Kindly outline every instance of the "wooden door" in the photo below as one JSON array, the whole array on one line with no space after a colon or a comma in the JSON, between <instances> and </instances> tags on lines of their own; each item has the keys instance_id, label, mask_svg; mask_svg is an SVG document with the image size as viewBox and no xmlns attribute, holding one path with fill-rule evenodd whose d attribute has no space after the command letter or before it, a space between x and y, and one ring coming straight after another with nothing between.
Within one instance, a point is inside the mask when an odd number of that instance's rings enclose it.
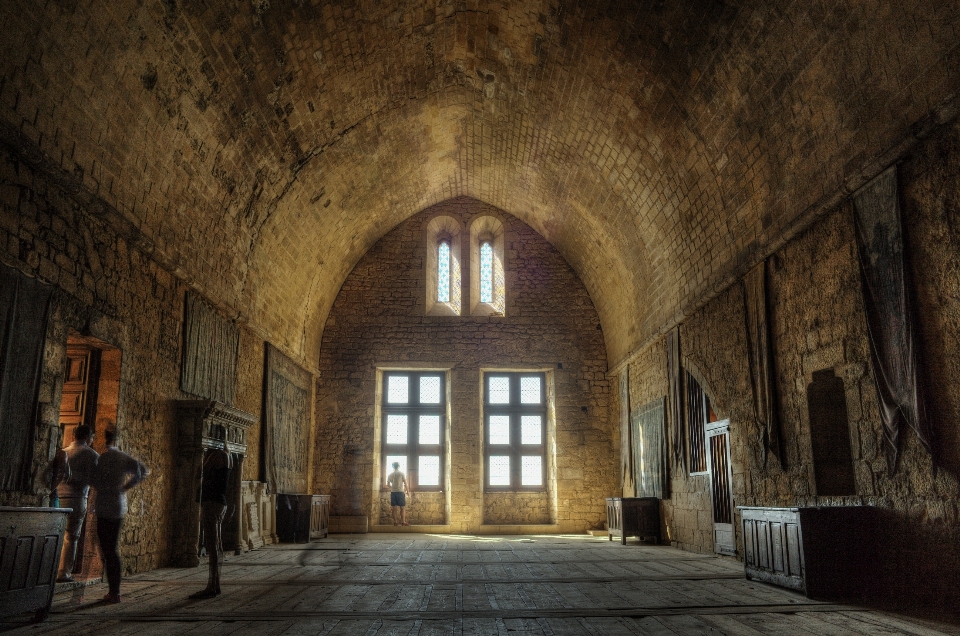
<instances>
[{"instance_id":1,"label":"wooden door","mask_svg":"<svg viewBox=\"0 0 960 636\"><path fill-rule=\"evenodd\" d=\"M76 427L84 423L89 400L88 391L88 384L92 349L85 347L68 347L65 373L60 410L60 426L63 431L62 446L66 446L73 441L73 432Z\"/></svg>"},{"instance_id":2,"label":"wooden door","mask_svg":"<svg viewBox=\"0 0 960 636\"><path fill-rule=\"evenodd\" d=\"M708 468L710 476L713 515L714 547L717 554L736 555L736 545L733 521L733 513L734 507L732 491L732 476L730 452L729 419L706 424L705 431L708 449Z\"/></svg>"}]
</instances>

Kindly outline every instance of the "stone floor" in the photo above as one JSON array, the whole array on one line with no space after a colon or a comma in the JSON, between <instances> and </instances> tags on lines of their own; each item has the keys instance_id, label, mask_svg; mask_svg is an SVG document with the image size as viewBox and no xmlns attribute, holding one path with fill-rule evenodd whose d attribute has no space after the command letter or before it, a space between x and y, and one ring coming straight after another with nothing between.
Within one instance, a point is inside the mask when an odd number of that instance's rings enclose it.
<instances>
[{"instance_id":1,"label":"stone floor","mask_svg":"<svg viewBox=\"0 0 960 636\"><path fill-rule=\"evenodd\" d=\"M201 588L206 578L204 569L161 569L125 579L122 605L103 605L96 601L105 593L102 585L59 595L46 623L12 629L11 634L210 634L333 635L524 634L551 635L592 634L960 634L958 627L850 606L814 602L797 593L744 580L741 566L734 561L697 555L662 546L627 545L592 536L492 536L371 534L339 535L312 544L275 546L229 558L224 568L223 594L214 600L190 601L188 594Z\"/></svg>"}]
</instances>

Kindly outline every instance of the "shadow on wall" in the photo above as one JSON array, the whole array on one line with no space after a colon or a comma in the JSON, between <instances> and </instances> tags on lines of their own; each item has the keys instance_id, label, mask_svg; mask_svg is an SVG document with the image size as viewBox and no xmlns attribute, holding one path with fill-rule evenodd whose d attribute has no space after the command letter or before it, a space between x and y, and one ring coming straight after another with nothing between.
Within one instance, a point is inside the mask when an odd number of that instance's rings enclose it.
<instances>
[{"instance_id":1,"label":"shadow on wall","mask_svg":"<svg viewBox=\"0 0 960 636\"><path fill-rule=\"evenodd\" d=\"M363 515L362 502L358 464L361 453L355 444L346 444L343 450L342 459L335 476L335 497L333 497L333 514L343 516L350 516Z\"/></svg>"},{"instance_id":2,"label":"shadow on wall","mask_svg":"<svg viewBox=\"0 0 960 636\"><path fill-rule=\"evenodd\" d=\"M835 522L804 530L813 530L817 536L806 536L805 540L818 546L821 573L812 572L808 561L807 577L828 581L810 596L822 600L853 602L906 612L917 611L931 611L942 617L960 618L960 554L956 548L960 543L960 529L938 524L909 519L894 510L871 507L857 509L856 522L838 517Z\"/></svg>"}]
</instances>

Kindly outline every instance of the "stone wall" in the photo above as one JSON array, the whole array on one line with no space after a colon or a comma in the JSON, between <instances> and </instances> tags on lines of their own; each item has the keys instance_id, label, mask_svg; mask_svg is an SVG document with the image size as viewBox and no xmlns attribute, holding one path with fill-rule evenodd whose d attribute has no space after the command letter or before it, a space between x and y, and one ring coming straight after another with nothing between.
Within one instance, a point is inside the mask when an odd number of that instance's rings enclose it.
<instances>
[{"instance_id":1,"label":"stone wall","mask_svg":"<svg viewBox=\"0 0 960 636\"><path fill-rule=\"evenodd\" d=\"M185 284L107 222L108 211L99 200L76 196L67 179L24 160L20 152L0 145L0 261L55 287L44 353L33 461L33 484L27 492L0 492L0 503L7 505L46 505L50 492L41 475L56 449L67 340L70 332L90 337L118 348L120 354L109 354L109 367L119 361L119 382L107 382L111 414L114 408L121 448L142 460L153 472L143 484L129 493L129 512L120 543L126 571L145 571L168 562L171 528L178 520L173 507L173 472L176 453L176 422L172 400L193 398L179 389ZM263 340L248 328L242 328L237 406L259 415L262 383ZM251 431L250 453L244 468L245 476L258 475L258 428Z\"/></svg>"},{"instance_id":2,"label":"stone wall","mask_svg":"<svg viewBox=\"0 0 960 636\"><path fill-rule=\"evenodd\" d=\"M325 326L317 388L317 434L315 484L325 493L333 494L333 514L370 514L372 524L390 522L386 497L375 485L379 480L375 458L375 398L378 367L450 369L451 433L449 511L440 493L416 493L408 511L412 521L433 524L446 520L453 531L480 531L484 524L555 524L560 532L602 527L605 513L603 498L617 493L613 434L614 426L607 413L610 395L603 338L596 312L582 284L553 247L528 226L494 208L463 197L429 208L390 231L360 260L344 284ZM482 456L480 388L481 369L535 368L549 370L556 424L556 478L547 494L484 493L480 480ZM506 224L506 316L425 316L424 242L427 222L438 213L455 217L465 225L480 214L494 214Z\"/></svg>"},{"instance_id":3,"label":"stone wall","mask_svg":"<svg viewBox=\"0 0 960 636\"><path fill-rule=\"evenodd\" d=\"M769 296L783 463L771 457L765 467L752 411L742 285L737 282L684 320L680 329L683 364L704 387L719 418L730 418L735 505L784 506L827 505L868 505L880 508L886 531L879 542L888 574L895 573L900 582L886 586L891 597L904 593L937 603L955 593L948 582L960 569L954 546L960 537L958 462L960 430L955 418L960 402L960 255L960 191L955 178L960 169L960 127L955 122L917 147L899 167L908 264L917 301L924 380L928 388L930 413L937 432L938 469L911 430L902 431L900 463L892 475L888 469L867 336L850 201L838 206L771 257ZM815 371L831 369L843 383L856 492L846 496L819 496L814 472L807 395ZM675 470L671 478L672 497L663 503L664 527L673 545L694 551L713 552L708 477L682 475ZM660 338L629 363L631 409L667 393L665 344Z\"/></svg>"}]
</instances>

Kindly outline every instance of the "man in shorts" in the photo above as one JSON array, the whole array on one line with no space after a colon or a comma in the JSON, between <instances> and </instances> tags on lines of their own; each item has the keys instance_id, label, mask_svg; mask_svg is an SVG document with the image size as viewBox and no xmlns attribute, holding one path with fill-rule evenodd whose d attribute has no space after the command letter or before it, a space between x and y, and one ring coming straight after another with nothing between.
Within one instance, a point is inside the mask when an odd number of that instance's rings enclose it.
<instances>
[{"instance_id":1,"label":"man in shorts","mask_svg":"<svg viewBox=\"0 0 960 636\"><path fill-rule=\"evenodd\" d=\"M409 526L410 524L406 521L405 514L406 497L407 485L404 473L400 471L400 463L395 461L392 465L394 470L387 478L387 483L391 490L391 501L393 522L395 526Z\"/></svg>"}]
</instances>

